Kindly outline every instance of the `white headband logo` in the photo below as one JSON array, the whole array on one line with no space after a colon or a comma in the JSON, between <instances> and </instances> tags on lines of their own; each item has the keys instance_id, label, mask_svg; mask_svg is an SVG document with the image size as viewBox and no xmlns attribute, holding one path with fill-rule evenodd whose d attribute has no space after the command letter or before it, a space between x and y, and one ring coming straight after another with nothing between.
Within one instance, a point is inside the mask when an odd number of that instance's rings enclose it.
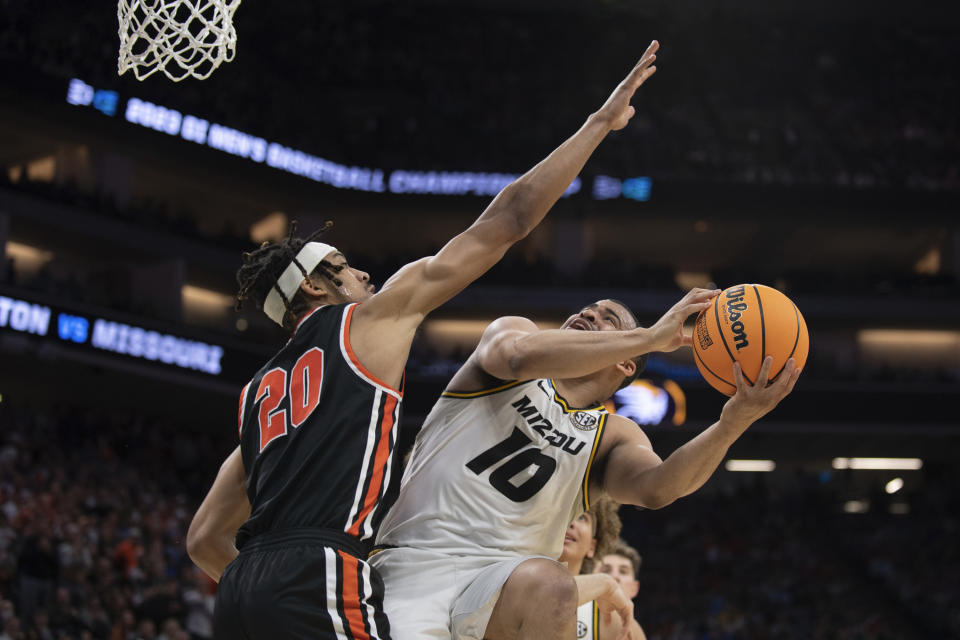
<instances>
[{"instance_id":1,"label":"white headband logo","mask_svg":"<svg viewBox=\"0 0 960 640\"><path fill-rule=\"evenodd\" d=\"M283 326L283 318L287 310L287 301L292 300L304 278L313 271L320 262L327 256L337 251L335 247L327 244L316 242L309 242L302 248L292 262L288 265L266 297L263 308L266 315L279 325Z\"/></svg>"}]
</instances>

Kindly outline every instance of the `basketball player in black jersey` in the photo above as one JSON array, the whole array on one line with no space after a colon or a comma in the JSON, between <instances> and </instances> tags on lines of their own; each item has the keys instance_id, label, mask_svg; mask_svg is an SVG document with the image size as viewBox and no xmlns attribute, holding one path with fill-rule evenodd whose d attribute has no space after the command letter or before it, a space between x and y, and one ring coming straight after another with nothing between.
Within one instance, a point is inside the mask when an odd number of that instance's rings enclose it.
<instances>
[{"instance_id":1,"label":"basketball player in black jersey","mask_svg":"<svg viewBox=\"0 0 960 640\"><path fill-rule=\"evenodd\" d=\"M214 618L216 639L355 638L389 638L389 627L381 609L382 582L365 560L365 543L371 539L384 510L380 503L395 466L392 459L402 394L403 370L414 334L424 317L494 265L511 245L530 232L567 188L608 132L624 128L635 112L629 103L636 89L654 73L655 42L633 70L577 132L540 163L501 192L472 226L448 242L437 254L404 266L376 293L367 274L349 265L345 256L330 245L294 237L251 253L238 274L242 299L249 298L291 333L291 339L253 378L241 394L239 410L240 446L227 458L191 524L186 545L193 561L220 583Z\"/></svg>"}]
</instances>

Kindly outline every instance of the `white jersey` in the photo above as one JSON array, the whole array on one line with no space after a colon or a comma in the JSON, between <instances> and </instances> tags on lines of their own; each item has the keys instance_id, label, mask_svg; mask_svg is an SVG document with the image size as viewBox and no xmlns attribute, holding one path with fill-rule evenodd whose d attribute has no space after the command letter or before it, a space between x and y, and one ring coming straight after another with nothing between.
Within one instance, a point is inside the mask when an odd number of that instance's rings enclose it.
<instances>
[{"instance_id":1,"label":"white jersey","mask_svg":"<svg viewBox=\"0 0 960 640\"><path fill-rule=\"evenodd\" d=\"M590 470L608 415L602 406L582 410L573 408L557 393L551 380L516 381L490 390L471 393L445 392L432 409L419 434L403 476L398 499L384 519L377 538L377 545L419 548L452 555L504 557L535 555L559 558L566 529L573 518L589 508Z\"/></svg>"},{"instance_id":2,"label":"white jersey","mask_svg":"<svg viewBox=\"0 0 960 640\"><path fill-rule=\"evenodd\" d=\"M599 640L599 612L595 601L591 601L579 606L577 610L577 640Z\"/></svg>"}]
</instances>

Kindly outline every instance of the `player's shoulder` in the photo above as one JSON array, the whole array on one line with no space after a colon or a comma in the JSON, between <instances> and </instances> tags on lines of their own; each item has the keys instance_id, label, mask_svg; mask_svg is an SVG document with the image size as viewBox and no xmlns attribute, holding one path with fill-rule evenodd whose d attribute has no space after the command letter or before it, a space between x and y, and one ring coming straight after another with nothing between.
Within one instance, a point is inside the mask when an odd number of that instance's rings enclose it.
<instances>
[{"instance_id":1,"label":"player's shoulder","mask_svg":"<svg viewBox=\"0 0 960 640\"><path fill-rule=\"evenodd\" d=\"M429 261L430 257L423 257L412 261L402 266L387 279L378 292L373 295L368 302L381 300L390 298L395 293L406 286L413 286L423 277L425 268Z\"/></svg>"},{"instance_id":2,"label":"player's shoulder","mask_svg":"<svg viewBox=\"0 0 960 640\"><path fill-rule=\"evenodd\" d=\"M344 312L348 310L352 303L339 303L319 306L314 308L309 311L300 319L292 336L291 341L330 326L335 326L338 330L344 316Z\"/></svg>"},{"instance_id":3,"label":"player's shoulder","mask_svg":"<svg viewBox=\"0 0 960 640\"><path fill-rule=\"evenodd\" d=\"M528 318L521 316L501 316L490 323L484 330L484 336L487 337L507 332L527 332L536 331L539 329L535 322Z\"/></svg>"},{"instance_id":4,"label":"player's shoulder","mask_svg":"<svg viewBox=\"0 0 960 640\"><path fill-rule=\"evenodd\" d=\"M604 436L604 448L621 444L639 444L650 447L651 443L648 437L638 423L624 416L613 413L609 413L606 420Z\"/></svg>"}]
</instances>

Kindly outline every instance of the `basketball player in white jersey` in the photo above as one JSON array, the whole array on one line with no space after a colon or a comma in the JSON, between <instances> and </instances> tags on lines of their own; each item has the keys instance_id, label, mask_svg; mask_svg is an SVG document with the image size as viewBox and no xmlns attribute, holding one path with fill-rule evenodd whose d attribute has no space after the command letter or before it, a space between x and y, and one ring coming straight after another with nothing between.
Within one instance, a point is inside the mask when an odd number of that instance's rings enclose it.
<instances>
[{"instance_id":1,"label":"basketball player in white jersey","mask_svg":"<svg viewBox=\"0 0 960 640\"><path fill-rule=\"evenodd\" d=\"M653 351L671 351L693 343L682 327L686 319L708 306L719 290L693 289L650 328L638 327L632 312L616 300L599 300L569 318L559 330L540 330L529 318L503 316L486 328L479 345L450 383L424 422L403 477L399 498L383 521L376 541L381 550L370 558L385 581L385 607L397 640L432 638L572 638L576 632L577 584L558 562L567 525L601 492L622 503L658 509L700 488L718 466L731 444L755 421L770 411L792 390L800 372L790 359L778 379L768 384L773 358L766 358L754 386L745 381L738 364L733 367L738 390L725 404L718 421L663 460L653 451L649 439L634 421L605 412L602 403L641 368L636 358ZM534 617L540 622L535 627L517 622Z\"/></svg>"}]
</instances>

